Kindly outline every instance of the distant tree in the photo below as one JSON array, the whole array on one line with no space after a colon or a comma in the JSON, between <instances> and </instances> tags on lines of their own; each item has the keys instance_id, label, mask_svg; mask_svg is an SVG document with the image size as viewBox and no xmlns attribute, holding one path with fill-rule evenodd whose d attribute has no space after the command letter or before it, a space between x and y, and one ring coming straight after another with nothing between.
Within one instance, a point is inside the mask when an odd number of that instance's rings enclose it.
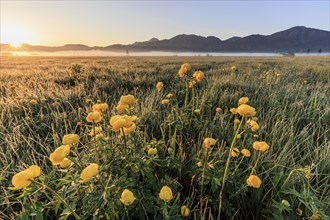
<instances>
[{"instance_id":1,"label":"distant tree","mask_svg":"<svg viewBox=\"0 0 330 220\"><path fill-rule=\"evenodd\" d=\"M126 50L126 55L129 56L129 50Z\"/></svg>"},{"instance_id":2,"label":"distant tree","mask_svg":"<svg viewBox=\"0 0 330 220\"><path fill-rule=\"evenodd\" d=\"M318 53L322 53L322 49L320 48L318 51Z\"/></svg>"},{"instance_id":3,"label":"distant tree","mask_svg":"<svg viewBox=\"0 0 330 220\"><path fill-rule=\"evenodd\" d=\"M309 47L307 50L307 53L310 53L311 51L311 49Z\"/></svg>"}]
</instances>

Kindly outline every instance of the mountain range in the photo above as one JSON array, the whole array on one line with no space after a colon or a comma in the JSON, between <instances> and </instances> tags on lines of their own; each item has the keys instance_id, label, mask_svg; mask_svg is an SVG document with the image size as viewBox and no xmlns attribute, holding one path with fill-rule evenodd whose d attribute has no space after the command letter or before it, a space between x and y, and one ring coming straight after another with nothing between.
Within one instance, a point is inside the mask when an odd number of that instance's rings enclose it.
<instances>
[{"instance_id":1,"label":"mountain range","mask_svg":"<svg viewBox=\"0 0 330 220\"><path fill-rule=\"evenodd\" d=\"M103 47L92 47L81 44L69 44L62 46L57 46L53 47L47 46L42 46L23 44L18 48L13 47L8 44L1 44L1 51L17 51L40 52L70 51L77 50L90 50L113 51L119 52L144 51L160 51L183 52L321 52L330 52L330 31L322 30L301 26L297 26L286 30L269 35L265 35L255 34L244 37L233 37L226 40L222 40L213 36L206 37L194 35L181 34L169 39L159 40L156 37L144 42L136 42L128 45L116 44Z\"/></svg>"}]
</instances>

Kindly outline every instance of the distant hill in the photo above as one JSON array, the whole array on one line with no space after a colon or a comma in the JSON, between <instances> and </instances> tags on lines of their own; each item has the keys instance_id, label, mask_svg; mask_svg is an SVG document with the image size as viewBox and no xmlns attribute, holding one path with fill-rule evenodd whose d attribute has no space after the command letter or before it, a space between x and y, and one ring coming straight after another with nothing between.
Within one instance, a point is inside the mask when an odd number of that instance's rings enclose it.
<instances>
[{"instance_id":1,"label":"distant hill","mask_svg":"<svg viewBox=\"0 0 330 220\"><path fill-rule=\"evenodd\" d=\"M181 34L169 39L159 40L156 37L144 42L137 42L127 45L116 44L103 47L91 47L80 44L69 44L62 46L53 47L43 46L36 46L24 44L19 48L14 48L7 44L1 44L1 51L13 51L17 50L28 51L57 51L80 50L92 50L115 51L125 52L126 51L161 51L184 52L289 52L305 52L309 50L311 52L318 52L320 48L324 52L330 52L330 31L321 30L302 26L298 26L269 35L262 35L256 34L243 37L233 37L226 40L221 40L218 38L213 36L205 37L202 36Z\"/></svg>"}]
</instances>

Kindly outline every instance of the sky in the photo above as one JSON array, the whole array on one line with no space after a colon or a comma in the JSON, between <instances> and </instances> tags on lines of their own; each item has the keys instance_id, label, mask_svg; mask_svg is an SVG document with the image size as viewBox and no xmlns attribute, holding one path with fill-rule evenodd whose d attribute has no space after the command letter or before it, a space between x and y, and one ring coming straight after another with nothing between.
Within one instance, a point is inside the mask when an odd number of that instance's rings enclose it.
<instances>
[{"instance_id":1,"label":"sky","mask_svg":"<svg viewBox=\"0 0 330 220\"><path fill-rule=\"evenodd\" d=\"M223 40L227 39L233 36L239 36L243 37L252 34L270 34L296 26L305 26L330 31L330 0L292 1L281 0L237 1L168 1L65 1L55 0L23 1L1 0L1 37L0 42L13 44L26 43L38 45L58 46L71 43L79 43L91 46L105 46L118 43L127 44L139 41L146 41L153 37L160 39L168 39L180 34L194 34L204 36L216 36Z\"/></svg>"}]
</instances>

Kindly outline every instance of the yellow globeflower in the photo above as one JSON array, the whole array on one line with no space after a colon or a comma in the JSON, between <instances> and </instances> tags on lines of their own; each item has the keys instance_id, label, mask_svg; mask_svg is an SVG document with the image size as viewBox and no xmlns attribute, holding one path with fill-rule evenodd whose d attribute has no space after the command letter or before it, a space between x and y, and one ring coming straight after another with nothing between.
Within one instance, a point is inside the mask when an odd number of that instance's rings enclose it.
<instances>
[{"instance_id":1,"label":"yellow globeflower","mask_svg":"<svg viewBox=\"0 0 330 220\"><path fill-rule=\"evenodd\" d=\"M201 110L200 109L196 109L195 108L194 113L199 114L200 114Z\"/></svg>"},{"instance_id":2,"label":"yellow globeflower","mask_svg":"<svg viewBox=\"0 0 330 220\"><path fill-rule=\"evenodd\" d=\"M85 101L87 103L89 103L93 101L89 98L86 98Z\"/></svg>"},{"instance_id":3,"label":"yellow globeflower","mask_svg":"<svg viewBox=\"0 0 330 220\"><path fill-rule=\"evenodd\" d=\"M256 115L256 113L255 108L252 107L246 104L244 104L240 105L237 109L237 113L241 115L242 116L252 117Z\"/></svg>"},{"instance_id":4,"label":"yellow globeflower","mask_svg":"<svg viewBox=\"0 0 330 220\"><path fill-rule=\"evenodd\" d=\"M164 86L163 82L159 82L156 84L156 88L158 92L164 87Z\"/></svg>"},{"instance_id":5,"label":"yellow globeflower","mask_svg":"<svg viewBox=\"0 0 330 220\"><path fill-rule=\"evenodd\" d=\"M92 111L94 112L90 112L86 118L86 121L89 122L94 122L96 123L101 121L102 119L101 113L98 111Z\"/></svg>"},{"instance_id":6,"label":"yellow globeflower","mask_svg":"<svg viewBox=\"0 0 330 220\"><path fill-rule=\"evenodd\" d=\"M235 66L231 66L231 70L233 71L237 71L237 67Z\"/></svg>"},{"instance_id":7,"label":"yellow globeflower","mask_svg":"<svg viewBox=\"0 0 330 220\"><path fill-rule=\"evenodd\" d=\"M163 186L161 190L160 191L159 195L160 199L161 199L166 202L170 202L173 198L173 194L171 188L170 188L167 186Z\"/></svg>"},{"instance_id":8,"label":"yellow globeflower","mask_svg":"<svg viewBox=\"0 0 330 220\"><path fill-rule=\"evenodd\" d=\"M101 112L105 111L108 107L109 106L105 103L97 103L96 105L95 103L92 107L93 111L97 111Z\"/></svg>"},{"instance_id":9,"label":"yellow globeflower","mask_svg":"<svg viewBox=\"0 0 330 220\"><path fill-rule=\"evenodd\" d=\"M254 120L250 120L250 118L247 122L247 123L249 127L252 131L256 131L260 129L260 127L258 123Z\"/></svg>"},{"instance_id":10,"label":"yellow globeflower","mask_svg":"<svg viewBox=\"0 0 330 220\"><path fill-rule=\"evenodd\" d=\"M116 116L112 116L110 119L110 124L112 128L113 131L118 131L124 127L126 123L125 119L124 119L119 115L114 115Z\"/></svg>"},{"instance_id":11,"label":"yellow globeflower","mask_svg":"<svg viewBox=\"0 0 330 220\"><path fill-rule=\"evenodd\" d=\"M193 76L198 82L204 79L205 77L203 72L201 71L196 71L193 75Z\"/></svg>"},{"instance_id":12,"label":"yellow globeflower","mask_svg":"<svg viewBox=\"0 0 330 220\"><path fill-rule=\"evenodd\" d=\"M185 71L190 71L191 67L190 64L186 63L184 63L181 67L181 68L187 70Z\"/></svg>"},{"instance_id":13,"label":"yellow globeflower","mask_svg":"<svg viewBox=\"0 0 330 220\"><path fill-rule=\"evenodd\" d=\"M223 110L219 107L217 107L216 110L216 112L221 113L222 111Z\"/></svg>"},{"instance_id":14,"label":"yellow globeflower","mask_svg":"<svg viewBox=\"0 0 330 220\"><path fill-rule=\"evenodd\" d=\"M181 78L184 77L187 72L186 70L181 68L178 73Z\"/></svg>"},{"instance_id":15,"label":"yellow globeflower","mask_svg":"<svg viewBox=\"0 0 330 220\"><path fill-rule=\"evenodd\" d=\"M149 148L148 151L148 155L151 156L158 154L157 153L157 148Z\"/></svg>"},{"instance_id":16,"label":"yellow globeflower","mask_svg":"<svg viewBox=\"0 0 330 220\"><path fill-rule=\"evenodd\" d=\"M191 69L190 64L186 63L182 65L178 73L179 73L179 75L181 78L184 77L187 72Z\"/></svg>"},{"instance_id":17,"label":"yellow globeflower","mask_svg":"<svg viewBox=\"0 0 330 220\"><path fill-rule=\"evenodd\" d=\"M117 106L116 105L116 110L120 113L122 113L126 111L129 107L129 106L130 105L126 104L119 102Z\"/></svg>"},{"instance_id":18,"label":"yellow globeflower","mask_svg":"<svg viewBox=\"0 0 330 220\"><path fill-rule=\"evenodd\" d=\"M137 117L135 116L119 115L115 115L110 118L110 124L113 131L118 131L122 129L123 128L130 128L133 124L135 119L136 121Z\"/></svg>"},{"instance_id":19,"label":"yellow globeflower","mask_svg":"<svg viewBox=\"0 0 330 220\"><path fill-rule=\"evenodd\" d=\"M188 84L188 87L191 88L193 88L196 83L196 81L194 79L192 82L191 80Z\"/></svg>"},{"instance_id":20,"label":"yellow globeflower","mask_svg":"<svg viewBox=\"0 0 330 220\"><path fill-rule=\"evenodd\" d=\"M190 209L186 206L185 205L181 207L181 215L184 217L188 217L190 214Z\"/></svg>"},{"instance_id":21,"label":"yellow globeflower","mask_svg":"<svg viewBox=\"0 0 330 220\"><path fill-rule=\"evenodd\" d=\"M33 178L34 178L40 175L41 171L40 167L37 165L32 165L27 169L30 170L32 173Z\"/></svg>"},{"instance_id":22,"label":"yellow globeflower","mask_svg":"<svg viewBox=\"0 0 330 220\"><path fill-rule=\"evenodd\" d=\"M79 136L76 134L69 134L64 136L63 135L62 144L65 145L71 145L78 144L79 140Z\"/></svg>"},{"instance_id":23,"label":"yellow globeflower","mask_svg":"<svg viewBox=\"0 0 330 220\"><path fill-rule=\"evenodd\" d=\"M247 149L242 149L241 152L243 155L243 156L248 157L252 156L251 155L250 151Z\"/></svg>"},{"instance_id":24,"label":"yellow globeflower","mask_svg":"<svg viewBox=\"0 0 330 220\"><path fill-rule=\"evenodd\" d=\"M164 99L161 101L162 105L166 105L171 101L168 99Z\"/></svg>"},{"instance_id":25,"label":"yellow globeflower","mask_svg":"<svg viewBox=\"0 0 330 220\"><path fill-rule=\"evenodd\" d=\"M93 163L91 164L84 169L80 175L80 180L81 178L80 182L84 183L89 181L90 179L98 174L98 170L99 166L95 163Z\"/></svg>"},{"instance_id":26,"label":"yellow globeflower","mask_svg":"<svg viewBox=\"0 0 330 220\"><path fill-rule=\"evenodd\" d=\"M237 157L240 153L239 149L237 148L233 148L231 151L231 156L233 157Z\"/></svg>"},{"instance_id":27,"label":"yellow globeflower","mask_svg":"<svg viewBox=\"0 0 330 220\"><path fill-rule=\"evenodd\" d=\"M240 98L238 102L239 104L239 105L248 103L249 102L249 98L247 97L243 97L241 98Z\"/></svg>"},{"instance_id":28,"label":"yellow globeflower","mask_svg":"<svg viewBox=\"0 0 330 220\"><path fill-rule=\"evenodd\" d=\"M12 177L12 185L15 187L8 187L8 189L13 190L21 189L26 187L30 185L31 183L31 179L33 179L32 172L28 170L24 170L16 174Z\"/></svg>"},{"instance_id":29,"label":"yellow globeflower","mask_svg":"<svg viewBox=\"0 0 330 220\"><path fill-rule=\"evenodd\" d=\"M214 145L215 145L216 141L215 139L211 138L205 138L203 142L203 147L205 148L209 148Z\"/></svg>"},{"instance_id":30,"label":"yellow globeflower","mask_svg":"<svg viewBox=\"0 0 330 220\"><path fill-rule=\"evenodd\" d=\"M124 96L121 96L119 103L121 103L123 105L128 105L133 106L137 101L137 99L132 95L128 95Z\"/></svg>"},{"instance_id":31,"label":"yellow globeflower","mask_svg":"<svg viewBox=\"0 0 330 220\"><path fill-rule=\"evenodd\" d=\"M133 122L132 126L131 126L127 128L125 127L123 128L125 136L126 135L131 133L131 132L136 130L136 124L134 123ZM123 131L121 130L120 130L120 135L124 136L123 135Z\"/></svg>"},{"instance_id":32,"label":"yellow globeflower","mask_svg":"<svg viewBox=\"0 0 330 220\"><path fill-rule=\"evenodd\" d=\"M255 141L253 144L253 148L256 150L263 151L261 152L267 151L270 147L266 142L262 141L263 142L259 141Z\"/></svg>"},{"instance_id":33,"label":"yellow globeflower","mask_svg":"<svg viewBox=\"0 0 330 220\"><path fill-rule=\"evenodd\" d=\"M231 108L230 111L233 115L237 114L237 109L235 108Z\"/></svg>"},{"instance_id":34,"label":"yellow globeflower","mask_svg":"<svg viewBox=\"0 0 330 220\"><path fill-rule=\"evenodd\" d=\"M73 162L69 159L68 158L64 158L64 160L59 164L61 168L65 169L66 168L70 167L71 166Z\"/></svg>"},{"instance_id":35,"label":"yellow globeflower","mask_svg":"<svg viewBox=\"0 0 330 220\"><path fill-rule=\"evenodd\" d=\"M124 191L122 193L120 200L125 206L128 206L132 204L135 200L136 199L133 193L129 190L128 189L124 189Z\"/></svg>"},{"instance_id":36,"label":"yellow globeflower","mask_svg":"<svg viewBox=\"0 0 330 220\"><path fill-rule=\"evenodd\" d=\"M99 141L104 138L104 136L101 132L99 135L98 133L95 137L95 140L98 141Z\"/></svg>"},{"instance_id":37,"label":"yellow globeflower","mask_svg":"<svg viewBox=\"0 0 330 220\"><path fill-rule=\"evenodd\" d=\"M40 167L36 165L33 165L28 168L16 174L12 177L12 183L13 187L8 187L8 189L12 190L16 190L24 188L30 185L32 180L36 177L40 175L41 171Z\"/></svg>"},{"instance_id":38,"label":"yellow globeflower","mask_svg":"<svg viewBox=\"0 0 330 220\"><path fill-rule=\"evenodd\" d=\"M234 122L234 124L239 124L240 122L240 120L239 119L235 119Z\"/></svg>"},{"instance_id":39,"label":"yellow globeflower","mask_svg":"<svg viewBox=\"0 0 330 220\"><path fill-rule=\"evenodd\" d=\"M34 99L32 99L31 101L30 99L30 104L36 105L37 103L38 105L38 101Z\"/></svg>"},{"instance_id":40,"label":"yellow globeflower","mask_svg":"<svg viewBox=\"0 0 330 220\"><path fill-rule=\"evenodd\" d=\"M252 187L255 188L259 188L262 182L260 178L259 177L255 175L253 175L249 176L249 177L246 182L247 182L247 185Z\"/></svg>"},{"instance_id":41,"label":"yellow globeflower","mask_svg":"<svg viewBox=\"0 0 330 220\"><path fill-rule=\"evenodd\" d=\"M57 148L53 153L51 153L49 158L53 165L57 165L61 163L66 158L70 152L70 145L62 145L62 146Z\"/></svg>"},{"instance_id":42,"label":"yellow globeflower","mask_svg":"<svg viewBox=\"0 0 330 220\"><path fill-rule=\"evenodd\" d=\"M170 93L166 95L166 99L167 97L168 99L173 97L173 94Z\"/></svg>"},{"instance_id":43,"label":"yellow globeflower","mask_svg":"<svg viewBox=\"0 0 330 220\"><path fill-rule=\"evenodd\" d=\"M95 127L94 129L93 127L89 134L91 136L96 136L94 135L99 134L103 131L102 127ZM95 128L95 132L94 134L94 130Z\"/></svg>"}]
</instances>

